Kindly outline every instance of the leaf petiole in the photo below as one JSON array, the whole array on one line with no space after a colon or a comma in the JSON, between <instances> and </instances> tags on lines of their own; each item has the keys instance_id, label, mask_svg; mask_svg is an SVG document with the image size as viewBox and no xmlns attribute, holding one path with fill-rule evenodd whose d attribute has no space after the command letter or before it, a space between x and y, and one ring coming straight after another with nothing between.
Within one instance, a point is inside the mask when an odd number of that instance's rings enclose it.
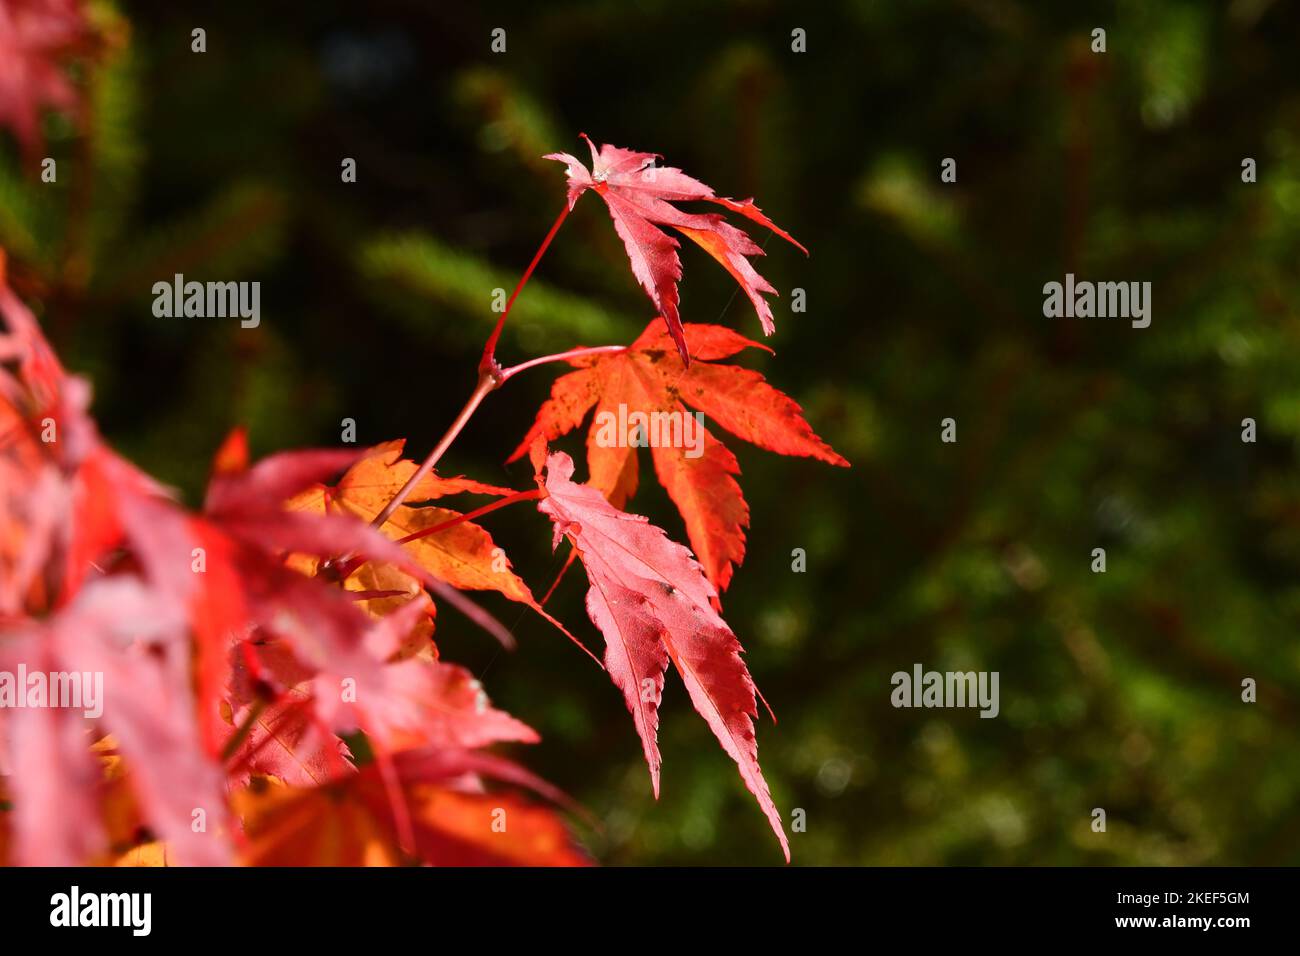
<instances>
[{"instance_id":1,"label":"leaf petiole","mask_svg":"<svg viewBox=\"0 0 1300 956\"><path fill-rule=\"evenodd\" d=\"M403 544L438 533L460 524L514 503L522 501L539 499L542 495L541 489L532 489L514 494L469 512L427 528L414 532L395 541L399 544Z\"/></svg>"},{"instance_id":2,"label":"leaf petiole","mask_svg":"<svg viewBox=\"0 0 1300 956\"><path fill-rule=\"evenodd\" d=\"M567 201L537 250L509 299L498 321L485 345L479 367L481 376L495 365L495 349L506 320L515 301L529 280L532 274L569 213L571 208Z\"/></svg>"},{"instance_id":3,"label":"leaf petiole","mask_svg":"<svg viewBox=\"0 0 1300 956\"><path fill-rule=\"evenodd\" d=\"M518 373L533 367L552 362L565 361L590 355L609 354L626 351L628 346L614 345L607 346L583 347L573 349L563 352L535 358L499 371L502 384Z\"/></svg>"}]
</instances>

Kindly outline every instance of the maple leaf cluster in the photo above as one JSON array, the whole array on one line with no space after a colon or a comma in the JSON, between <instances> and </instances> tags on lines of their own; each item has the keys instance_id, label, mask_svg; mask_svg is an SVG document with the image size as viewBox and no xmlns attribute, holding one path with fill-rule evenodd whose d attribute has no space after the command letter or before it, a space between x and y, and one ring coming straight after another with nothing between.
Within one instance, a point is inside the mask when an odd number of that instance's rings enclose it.
<instances>
[{"instance_id":1,"label":"maple leaf cluster","mask_svg":"<svg viewBox=\"0 0 1300 956\"><path fill-rule=\"evenodd\" d=\"M548 447L596 413L622 405L643 413L702 411L724 430L767 450L847 465L810 427L798 406L752 370L722 362L757 344L726 328L680 321L676 241L657 227L668 225L709 251L742 285L769 335L771 287L751 267L759 246L718 214L681 213L673 201L700 200L722 205L794 242L749 201L726 200L676 169L653 167L654 155L592 144L592 171L567 154L570 207L588 189L603 197L635 273L659 313L631 346L573 350L550 359L569 363L511 460L529 456L538 488L525 492L435 473L433 463L450 438L422 465L404 458L400 439L364 449L283 452L251 463L243 430L235 430L217 452L203 506L193 511L103 442L89 413L90 386L63 368L29 309L8 286L0 259L0 673L102 674L102 714L62 706L0 707L0 822L0 858L15 864L578 864L586 862L558 811L565 795L490 747L539 741L533 729L493 706L469 671L441 659L434 636L440 608L451 608L507 644L514 639L470 594L491 591L528 609L578 642L547 612L477 518L514 502L533 500L589 578L585 609L605 641L603 665L627 704L658 796L660 774L659 709L670 664L790 856L781 818L759 765L755 732L758 694L736 636L721 617L719 596L744 558L749 515L734 454L706 429L699 458L668 446L651 450L656 474L680 512L692 551L625 507L638 488L638 448L586 438L587 483L576 483L572 458ZM511 377L492 357L495 334L485 355L486 378L449 435L452 439L484 395ZM491 502L473 509L446 507L465 495Z\"/></svg>"},{"instance_id":2,"label":"maple leaf cluster","mask_svg":"<svg viewBox=\"0 0 1300 956\"><path fill-rule=\"evenodd\" d=\"M203 510L193 514L101 440L87 412L89 387L62 368L26 306L0 280L0 311L8 331L0 339L0 635L0 672L102 673L105 700L100 720L66 707L0 708L4 797L13 812L0 814L0 850L12 863L49 865L138 861L151 855L182 863L368 864L405 862L571 864L583 862L559 817L523 791L560 801L562 795L515 764L483 750L496 742L537 742L534 730L494 708L468 671L439 659L434 641L434 595L460 587L491 587L522 603L535 604L521 580L491 573L493 543L485 530L467 521L407 548L393 542L412 523L439 521L454 511L410 508L378 532L354 515L413 464L400 460L400 442L366 450L279 453L251 466L239 431L220 450ZM431 477L423 496L498 492L477 482ZM322 571L321 562L345 554L368 560L341 584ZM344 737L362 730L375 759L359 769ZM508 792L489 792L490 780L511 785ZM320 483L344 470L336 487Z\"/></svg>"}]
</instances>

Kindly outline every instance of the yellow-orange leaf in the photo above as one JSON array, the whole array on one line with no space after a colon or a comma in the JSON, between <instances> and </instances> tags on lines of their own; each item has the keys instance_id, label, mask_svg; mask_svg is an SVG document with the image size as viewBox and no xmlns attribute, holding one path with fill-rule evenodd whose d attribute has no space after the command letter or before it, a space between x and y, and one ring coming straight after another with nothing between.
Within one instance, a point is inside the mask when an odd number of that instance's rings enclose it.
<instances>
[{"instance_id":1,"label":"yellow-orange leaf","mask_svg":"<svg viewBox=\"0 0 1300 956\"><path fill-rule=\"evenodd\" d=\"M388 793L374 765L355 775L323 787L308 789L273 787L259 794L249 790L238 797L250 843L244 862L255 866L391 866L417 862L448 866L480 865L569 866L586 864L588 860L573 848L565 824L551 811L511 794L464 793L425 783L407 783L400 790L414 843L404 847Z\"/></svg>"}]
</instances>

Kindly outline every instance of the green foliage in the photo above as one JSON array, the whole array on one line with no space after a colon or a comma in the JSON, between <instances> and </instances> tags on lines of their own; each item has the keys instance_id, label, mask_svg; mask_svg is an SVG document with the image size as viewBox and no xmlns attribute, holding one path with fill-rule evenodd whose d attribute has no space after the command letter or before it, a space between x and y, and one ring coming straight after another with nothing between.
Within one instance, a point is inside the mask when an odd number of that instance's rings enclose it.
<instances>
[{"instance_id":1,"label":"green foliage","mask_svg":"<svg viewBox=\"0 0 1300 956\"><path fill-rule=\"evenodd\" d=\"M519 279L505 270L488 264L483 259L448 246L427 235L414 233L366 241L356 257L365 288L380 306L391 310L417 336L439 335L466 348L485 339L499 317L492 307L495 299L502 307ZM616 344L632 340L639 329L626 315L614 314L591 299L561 291L540 280L534 280L512 309L508 331L526 353L559 351L577 344ZM440 314L458 316L461 321L435 322L430 318Z\"/></svg>"}]
</instances>

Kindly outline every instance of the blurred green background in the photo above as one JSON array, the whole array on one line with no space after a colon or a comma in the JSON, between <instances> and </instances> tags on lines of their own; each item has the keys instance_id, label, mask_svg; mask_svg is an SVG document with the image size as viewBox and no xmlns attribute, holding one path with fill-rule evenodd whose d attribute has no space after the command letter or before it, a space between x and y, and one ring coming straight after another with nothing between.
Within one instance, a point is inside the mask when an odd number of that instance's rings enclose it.
<instances>
[{"instance_id":1,"label":"blurred green background","mask_svg":"<svg viewBox=\"0 0 1300 956\"><path fill-rule=\"evenodd\" d=\"M727 196L750 197L812 250L809 260L774 242L760 269L778 288L776 356L741 359L800 401L815 429L854 464L851 471L770 455L734 441L752 514L749 554L723 604L779 724L759 722L760 758L782 812L806 811L806 831L791 834L796 864L1300 864L1300 461L1300 7L1260 0L1046 4L1005 0L808 3L664 1L470 5L373 0L367 3L124 3L97 7L116 39L80 80L90 94L84 135L56 116L46 126L59 184L39 186L9 140L0 149L0 243L70 366L94 378L97 414L110 441L197 504L213 451L231 425L248 423L255 452L339 443L341 418L355 418L362 443L404 436L422 458L469 394L496 287L511 289L564 200L563 168L539 156L560 149L586 156L578 134L663 156ZM496 703L537 727L545 740L518 756L588 806L604 825L578 833L604 864L779 864L781 856L761 814L673 676L663 702L663 797L656 805L630 718L608 679L536 617L490 595L482 602L515 628L521 647L506 655L449 609L438 617L441 653L478 673ZM507 363L569 346L628 342L652 315L602 206L581 200L513 312L500 355ZM546 366L494 393L439 468L530 488L528 463L503 467L560 368ZM262 327L243 331L234 320L153 318L151 285L177 271L189 278L262 281ZM1065 275L1153 282L1153 324L1043 318L1041 286ZM890 675L920 662L930 669L1000 671L1001 715L891 708ZM715 262L684 248L683 317L760 334L752 309ZM558 571L547 523L526 504L483 520L539 595ZM572 573L549 607L593 647L601 642L581 608L586 582ZM682 523L644 465L633 506L682 539ZM341 158L357 159L358 183L340 183ZM957 419L958 442L940 443L940 419ZM957 159L958 183L939 182L942 158ZM789 314L792 288L806 289L808 312ZM1240 701L1244 677L1259 681L1259 703ZM1108 572L1090 572L1092 548L1107 548ZM207 53L190 53L192 28L207 29ZM1092 28L1107 29L1107 53L1089 51ZM1257 159L1259 182L1241 182L1242 158ZM1108 832L1091 832L1092 808L1107 809ZM506 28L507 52L490 52L492 28ZM1258 443L1241 442L1244 417L1258 421ZM807 30L807 53L791 52L792 29ZM790 570L795 547L807 549L807 573Z\"/></svg>"}]
</instances>

